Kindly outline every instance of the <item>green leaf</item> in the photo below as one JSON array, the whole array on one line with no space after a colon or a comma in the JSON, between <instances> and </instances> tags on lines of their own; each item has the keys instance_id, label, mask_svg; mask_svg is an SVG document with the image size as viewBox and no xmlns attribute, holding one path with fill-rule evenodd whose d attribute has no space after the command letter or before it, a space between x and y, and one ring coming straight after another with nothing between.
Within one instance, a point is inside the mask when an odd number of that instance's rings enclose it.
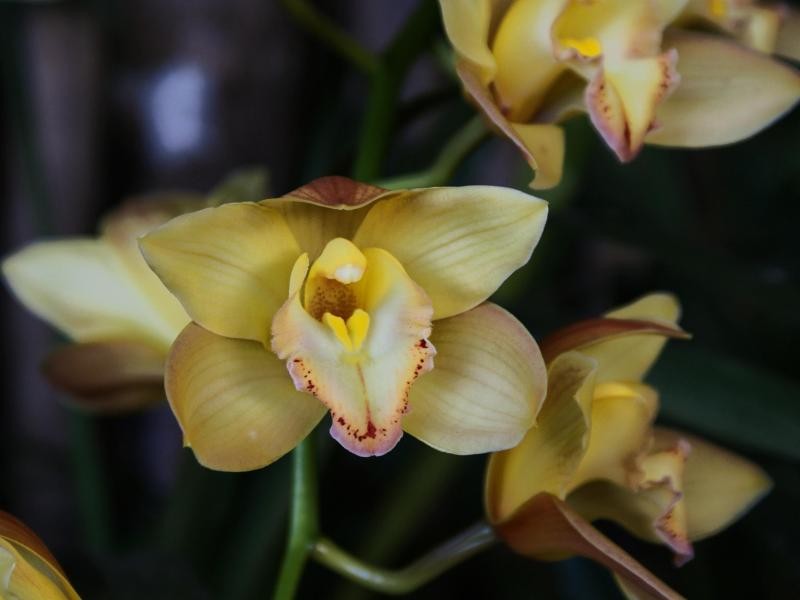
<instances>
[{"instance_id":1,"label":"green leaf","mask_svg":"<svg viewBox=\"0 0 800 600\"><path fill-rule=\"evenodd\" d=\"M661 392L663 417L720 439L784 457L800 460L800 384L784 377L711 351L695 344L671 345L658 361L648 380Z\"/></svg>"}]
</instances>

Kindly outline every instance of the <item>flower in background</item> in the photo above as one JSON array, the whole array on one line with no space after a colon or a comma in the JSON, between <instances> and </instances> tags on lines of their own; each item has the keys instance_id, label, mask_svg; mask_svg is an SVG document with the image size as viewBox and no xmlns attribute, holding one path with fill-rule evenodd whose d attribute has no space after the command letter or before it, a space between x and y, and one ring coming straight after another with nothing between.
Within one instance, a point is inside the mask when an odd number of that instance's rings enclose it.
<instances>
[{"instance_id":1,"label":"flower in background","mask_svg":"<svg viewBox=\"0 0 800 600\"><path fill-rule=\"evenodd\" d=\"M18 600L81 600L68 581L61 567L40 538L24 524L9 514L0 510L0 597Z\"/></svg>"},{"instance_id":2,"label":"flower in background","mask_svg":"<svg viewBox=\"0 0 800 600\"><path fill-rule=\"evenodd\" d=\"M548 394L535 425L518 446L490 457L486 483L486 511L499 534L516 552L538 559L558 559L575 554L587 556L613 570L624 587L660 597L670 597L671 591L588 523L596 519L610 519L645 540L664 544L672 550L679 566L693 556L691 541L711 536L735 520L768 491L771 482L760 468L746 460L694 436L652 425L658 409L658 392L641 382L668 338L686 336L676 324L679 308L673 296L655 293L603 317L582 322L557 332L541 344L548 366Z\"/></svg>"},{"instance_id":3,"label":"flower in background","mask_svg":"<svg viewBox=\"0 0 800 600\"><path fill-rule=\"evenodd\" d=\"M294 448L330 410L332 436L351 452L361 456L385 454L395 446L404 430L435 448L457 454L486 452L515 446L533 423L546 388L544 363L533 339L510 314L485 301L512 272L527 262L543 230L547 203L515 190L484 186L388 191L340 177L320 178L285 196L256 203L236 203L181 216L145 236L140 243L147 262L193 318L174 343L168 359L165 383L168 399L184 433L184 439L202 464L219 470L238 471L263 467Z\"/></svg>"},{"instance_id":4,"label":"flower in background","mask_svg":"<svg viewBox=\"0 0 800 600\"><path fill-rule=\"evenodd\" d=\"M556 186L561 177L564 155L562 120L586 111L597 130L622 162L634 158L644 143L684 147L712 146L735 142L755 134L793 106L800 97L800 77L795 70L768 55L775 51L797 58L799 42L779 33L784 20L788 31L797 32L796 16L736 0L693 1L565 0L522 0L499 2L488 0L440 0L446 32L457 54L457 70L466 91L495 127L516 144L536 171L533 188ZM714 33L691 31L682 26L699 20L715 22L724 32Z\"/></svg>"}]
</instances>

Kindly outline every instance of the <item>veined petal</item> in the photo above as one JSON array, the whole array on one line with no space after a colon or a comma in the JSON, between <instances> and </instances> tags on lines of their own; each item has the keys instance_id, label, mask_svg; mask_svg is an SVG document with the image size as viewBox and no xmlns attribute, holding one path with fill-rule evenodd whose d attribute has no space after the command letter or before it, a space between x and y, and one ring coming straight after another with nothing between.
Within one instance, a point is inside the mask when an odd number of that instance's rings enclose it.
<instances>
[{"instance_id":1,"label":"veined petal","mask_svg":"<svg viewBox=\"0 0 800 600\"><path fill-rule=\"evenodd\" d=\"M80 600L78 595L67 580L59 564L41 539L31 530L20 521L7 513L0 511L0 595L5 598L6 592L23 599L32 598L47 600Z\"/></svg>"},{"instance_id":2,"label":"veined petal","mask_svg":"<svg viewBox=\"0 0 800 600\"><path fill-rule=\"evenodd\" d=\"M672 33L664 43L678 51L681 83L672 95L659 106L656 117L659 127L648 134L646 142L669 146L700 147L727 144L749 137L767 126L794 106L800 98L800 75L793 69L767 56L716 36L693 33Z\"/></svg>"},{"instance_id":3,"label":"veined petal","mask_svg":"<svg viewBox=\"0 0 800 600\"><path fill-rule=\"evenodd\" d=\"M284 218L303 252L307 253L312 261L317 258L329 240L339 237L347 239L351 239L367 212L370 204L381 198L396 194L382 188L338 176L329 176L316 179L280 198L264 200L261 204L279 211Z\"/></svg>"},{"instance_id":4,"label":"veined petal","mask_svg":"<svg viewBox=\"0 0 800 600\"><path fill-rule=\"evenodd\" d=\"M212 333L193 323L186 327L174 343L168 359L165 381L167 397L184 434L184 444L192 449L199 462L208 468L225 471L244 471L260 468L276 460L293 448L308 435L324 414L324 407L312 397L296 391L283 363L257 342L226 338Z\"/></svg>"},{"instance_id":5,"label":"veined petal","mask_svg":"<svg viewBox=\"0 0 800 600\"><path fill-rule=\"evenodd\" d=\"M569 504L588 520L603 519L613 520L643 539L664 544L671 548L675 554L676 564L681 565L692 558L693 550L688 537L686 507L682 500L682 493L684 466L691 447L683 440L673 446L652 452L642 459L640 465L644 472L644 478L639 488L625 487L609 482L596 482L585 485L569 496Z\"/></svg>"},{"instance_id":6,"label":"veined petal","mask_svg":"<svg viewBox=\"0 0 800 600\"><path fill-rule=\"evenodd\" d=\"M692 447L684 468L682 489L689 539L699 540L714 534L738 519L770 490L772 483L764 471L755 464L733 453L692 435L658 427L655 431L655 449L674 447L680 439L685 439Z\"/></svg>"},{"instance_id":7,"label":"veined petal","mask_svg":"<svg viewBox=\"0 0 800 600\"><path fill-rule=\"evenodd\" d=\"M566 66L555 59L552 36L553 25L567 4L567 0L518 0L510 6L501 21L494 39L492 50L498 66L494 82L499 104L503 113L514 121L525 121L534 115L549 89L561 73L566 70Z\"/></svg>"},{"instance_id":8,"label":"veined petal","mask_svg":"<svg viewBox=\"0 0 800 600\"><path fill-rule=\"evenodd\" d=\"M535 341L527 331L513 316L494 304L486 303L462 314L439 321L435 325L431 339L437 349L436 368L411 386L409 412L404 419L404 430L437 449L454 454L474 454L501 450L515 446L532 426L546 393L547 379L545 366Z\"/></svg>"},{"instance_id":9,"label":"veined petal","mask_svg":"<svg viewBox=\"0 0 800 600\"><path fill-rule=\"evenodd\" d=\"M655 390L640 384L602 383L595 387L591 410L591 427L587 449L570 483L571 490L585 482L600 479L612 481L622 485L630 485L638 482L642 475L636 460L650 442L652 422L658 409L658 399Z\"/></svg>"},{"instance_id":10,"label":"veined petal","mask_svg":"<svg viewBox=\"0 0 800 600\"><path fill-rule=\"evenodd\" d=\"M411 279L423 288L433 303L435 320L462 313L486 300L511 273L528 261L542 233L547 213L547 202L515 190L489 186L468 186L459 188L438 188L411 190L376 203L364 219L353 240L358 247L376 246L386 249L401 262Z\"/></svg>"},{"instance_id":11,"label":"veined petal","mask_svg":"<svg viewBox=\"0 0 800 600\"><path fill-rule=\"evenodd\" d=\"M674 600L682 597L652 574L633 558L602 534L562 501L550 494L542 493L531 499L516 511L510 518L494 526L500 537L516 552L536 559L549 560L558 559L573 555L584 556L606 567L622 578L639 593L647 595L643 597Z\"/></svg>"},{"instance_id":12,"label":"veined petal","mask_svg":"<svg viewBox=\"0 0 800 600\"><path fill-rule=\"evenodd\" d=\"M604 61L603 69L598 71L586 89L585 100L592 122L609 146L623 163L633 159L640 150L646 135L654 126L657 107L675 88L680 78L675 68L677 54L673 49L657 57Z\"/></svg>"},{"instance_id":13,"label":"veined petal","mask_svg":"<svg viewBox=\"0 0 800 600\"><path fill-rule=\"evenodd\" d=\"M350 322L355 313L347 318L331 315L325 324L312 317L302 306L300 297L309 259L304 255L297 262L293 271L289 299L275 316L272 328L272 348L281 359L287 360L288 368L296 387L315 396L330 409L332 420L331 435L348 450L360 456L383 455L394 447L402 435L401 419L407 408L409 387L419 375L431 369L435 350L428 340L432 310L428 297L408 276L399 262L383 249L367 248L362 251L367 265L360 280L352 284L359 306L370 318L366 323Z\"/></svg>"},{"instance_id":14,"label":"veined petal","mask_svg":"<svg viewBox=\"0 0 800 600\"><path fill-rule=\"evenodd\" d=\"M66 240L34 243L9 257L2 264L3 273L15 294L25 306L41 318L51 323L75 341L93 341L109 339L126 339L155 345L166 350L177 334L176 323L159 309L135 282L120 255L103 240L85 239Z\"/></svg>"},{"instance_id":15,"label":"veined petal","mask_svg":"<svg viewBox=\"0 0 800 600\"><path fill-rule=\"evenodd\" d=\"M527 501L543 491L563 498L587 446L590 427L595 362L577 353L568 353L558 357L550 366L548 372L548 396L541 409L537 423L516 447L492 455L488 463L485 490L486 515L492 523L502 522Z\"/></svg>"},{"instance_id":16,"label":"veined petal","mask_svg":"<svg viewBox=\"0 0 800 600\"><path fill-rule=\"evenodd\" d=\"M259 204L239 203L210 208L178 217L142 238L140 244L145 259L162 281L181 302L191 318L208 330L223 336L264 342L268 337L271 318L286 298L286 290L292 265L301 251L285 220L278 212Z\"/></svg>"},{"instance_id":17,"label":"veined petal","mask_svg":"<svg viewBox=\"0 0 800 600\"><path fill-rule=\"evenodd\" d=\"M581 353L594 358L598 363L597 382L616 381L640 382L657 358L668 338L657 331L653 334L645 333L641 334L635 333L611 338L580 347ZM651 321L660 329L675 329L675 324L679 317L680 309L677 299L669 294L650 294L626 306L608 313L607 318L628 320Z\"/></svg>"},{"instance_id":18,"label":"veined petal","mask_svg":"<svg viewBox=\"0 0 800 600\"><path fill-rule=\"evenodd\" d=\"M489 48L489 35L492 18L491 10L492 6L491 0L439 0L446 33L456 52L464 59L473 64L483 84L489 83L493 77L496 66L495 60Z\"/></svg>"},{"instance_id":19,"label":"veined petal","mask_svg":"<svg viewBox=\"0 0 800 600\"><path fill-rule=\"evenodd\" d=\"M70 402L85 410L104 413L119 412L144 407L164 399L163 382L166 350L141 343L124 340L111 340L107 341L65 345L48 355L43 365L44 374L53 385L70 393Z\"/></svg>"}]
</instances>

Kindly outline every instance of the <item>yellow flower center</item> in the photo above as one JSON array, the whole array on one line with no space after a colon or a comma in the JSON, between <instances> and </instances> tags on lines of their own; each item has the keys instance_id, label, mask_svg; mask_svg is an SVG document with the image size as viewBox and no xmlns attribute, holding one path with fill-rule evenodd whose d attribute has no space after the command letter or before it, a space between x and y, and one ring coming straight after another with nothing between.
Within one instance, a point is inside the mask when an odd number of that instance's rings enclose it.
<instances>
[{"instance_id":1,"label":"yellow flower center","mask_svg":"<svg viewBox=\"0 0 800 600\"><path fill-rule=\"evenodd\" d=\"M715 17L724 17L727 12L726 0L708 0L708 6L709 12Z\"/></svg>"},{"instance_id":2,"label":"yellow flower center","mask_svg":"<svg viewBox=\"0 0 800 600\"><path fill-rule=\"evenodd\" d=\"M593 37L574 38L570 37L565 37L560 40L561 44L565 47L573 49L588 58L593 58L600 55L602 52L602 45L599 40Z\"/></svg>"}]
</instances>

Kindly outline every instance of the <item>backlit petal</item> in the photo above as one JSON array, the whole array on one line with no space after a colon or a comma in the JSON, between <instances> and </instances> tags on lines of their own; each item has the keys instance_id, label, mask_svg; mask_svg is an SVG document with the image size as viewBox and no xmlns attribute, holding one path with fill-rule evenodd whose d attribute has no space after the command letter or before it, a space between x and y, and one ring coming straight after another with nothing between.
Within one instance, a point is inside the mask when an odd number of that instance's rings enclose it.
<instances>
[{"instance_id":1,"label":"backlit petal","mask_svg":"<svg viewBox=\"0 0 800 600\"><path fill-rule=\"evenodd\" d=\"M694 33L671 34L664 44L673 47L678 51L681 82L675 91L657 110L658 128L647 135L646 142L670 146L698 147L727 144L749 137L767 126L793 107L800 98L800 75L793 69L765 55L716 36Z\"/></svg>"},{"instance_id":2,"label":"backlit petal","mask_svg":"<svg viewBox=\"0 0 800 600\"><path fill-rule=\"evenodd\" d=\"M488 298L511 273L528 261L541 235L547 215L547 205L544 201L515 190L488 186L469 186L457 188L438 188L411 190L388 198L373 205L354 237L355 244L361 248L374 246L386 249L400 261L413 281L420 285L430 297L434 307L434 318L439 319L458 314L476 306Z\"/></svg>"},{"instance_id":3,"label":"backlit petal","mask_svg":"<svg viewBox=\"0 0 800 600\"><path fill-rule=\"evenodd\" d=\"M276 211L259 204L237 203L203 210L176 218L142 238L140 243L144 257L162 281L181 302L192 319L210 331L228 337L265 341L268 337L272 316L285 300L290 271L300 249L283 217Z\"/></svg>"},{"instance_id":4,"label":"backlit petal","mask_svg":"<svg viewBox=\"0 0 800 600\"><path fill-rule=\"evenodd\" d=\"M657 331L652 334L636 334L619 336L581 347L580 352L598 361L598 382L614 381L640 382L657 358L668 338ZM608 313L606 317L613 318L652 321L663 328L674 328L680 313L680 308L676 298L668 294L650 294L626 306Z\"/></svg>"},{"instance_id":5,"label":"backlit petal","mask_svg":"<svg viewBox=\"0 0 800 600\"><path fill-rule=\"evenodd\" d=\"M48 356L43 365L44 374L54 386L68 392L71 396L70 401L85 410L106 413L124 411L146 406L164 399L163 381L166 350L141 343L124 340L110 340L108 341L66 345L54 351Z\"/></svg>"},{"instance_id":6,"label":"backlit petal","mask_svg":"<svg viewBox=\"0 0 800 600\"><path fill-rule=\"evenodd\" d=\"M539 560L556 560L573 555L584 556L610 569L645 597L672 600L682 598L677 593L662 582L629 555L602 534L562 501L548 493L541 493L530 500L520 508L507 520L495 526L500 537L516 552Z\"/></svg>"},{"instance_id":7,"label":"backlit petal","mask_svg":"<svg viewBox=\"0 0 800 600\"><path fill-rule=\"evenodd\" d=\"M487 515L492 523L502 522L527 501L541 492L547 492L563 499L588 443L595 362L577 353L567 353L557 358L549 367L547 398L542 407L535 425L517 446L491 456L487 471L485 498Z\"/></svg>"},{"instance_id":8,"label":"backlit petal","mask_svg":"<svg viewBox=\"0 0 800 600\"><path fill-rule=\"evenodd\" d=\"M495 61L488 44L491 21L491 0L439 0L446 33L455 50L462 58L467 60L474 65L483 83L487 83L493 78L495 67Z\"/></svg>"},{"instance_id":9,"label":"backlit petal","mask_svg":"<svg viewBox=\"0 0 800 600\"><path fill-rule=\"evenodd\" d=\"M272 347L281 359L285 359L296 387L315 396L330 409L332 418L331 435L347 449L360 456L381 455L392 449L402 436L402 417L407 408L409 387L417 377L432 368L435 351L428 340L432 310L428 297L408 276L399 262L385 250L368 247L362 251L368 262L362 278L353 284L359 307L370 316L366 336L358 333L359 325L340 316L326 324L312 317L303 307L300 300L301 285L308 267L308 260L305 256L298 260L293 273L289 299L274 317ZM361 347L344 345L351 329L355 337L363 339Z\"/></svg>"},{"instance_id":10,"label":"backlit petal","mask_svg":"<svg viewBox=\"0 0 800 600\"><path fill-rule=\"evenodd\" d=\"M546 392L546 370L536 343L524 327L511 315L494 304L486 303L462 314L436 322L431 339L437 350L436 367L412 386L410 394L410 411L404 418L404 430L437 449L454 454L472 454L502 450L516 445L533 424Z\"/></svg>"},{"instance_id":11,"label":"backlit petal","mask_svg":"<svg viewBox=\"0 0 800 600\"><path fill-rule=\"evenodd\" d=\"M225 338L209 332L195 324L189 324L173 345L167 364L165 387L171 407L183 431L185 445L191 447L200 463L212 469L227 471L244 471L259 468L273 462L292 449L309 433L324 415L324 407L312 397L296 391L282 361L257 342Z\"/></svg>"},{"instance_id":12,"label":"backlit petal","mask_svg":"<svg viewBox=\"0 0 800 600\"><path fill-rule=\"evenodd\" d=\"M73 239L60 241L34 243L6 259L2 266L3 273L15 294L26 307L76 341L93 341L111 339L125 339L147 343L166 349L180 330L177 326L188 322L186 315L177 323L162 311L138 285L130 273L121 255L102 240L86 239Z\"/></svg>"},{"instance_id":13,"label":"backlit petal","mask_svg":"<svg viewBox=\"0 0 800 600\"><path fill-rule=\"evenodd\" d=\"M675 445L679 439L685 439L692 447L686 463L683 475L683 490L689 539L699 540L714 534L729 525L740 517L769 491L772 484L765 472L755 464L733 453L692 435L656 427L656 448L667 448Z\"/></svg>"}]
</instances>

